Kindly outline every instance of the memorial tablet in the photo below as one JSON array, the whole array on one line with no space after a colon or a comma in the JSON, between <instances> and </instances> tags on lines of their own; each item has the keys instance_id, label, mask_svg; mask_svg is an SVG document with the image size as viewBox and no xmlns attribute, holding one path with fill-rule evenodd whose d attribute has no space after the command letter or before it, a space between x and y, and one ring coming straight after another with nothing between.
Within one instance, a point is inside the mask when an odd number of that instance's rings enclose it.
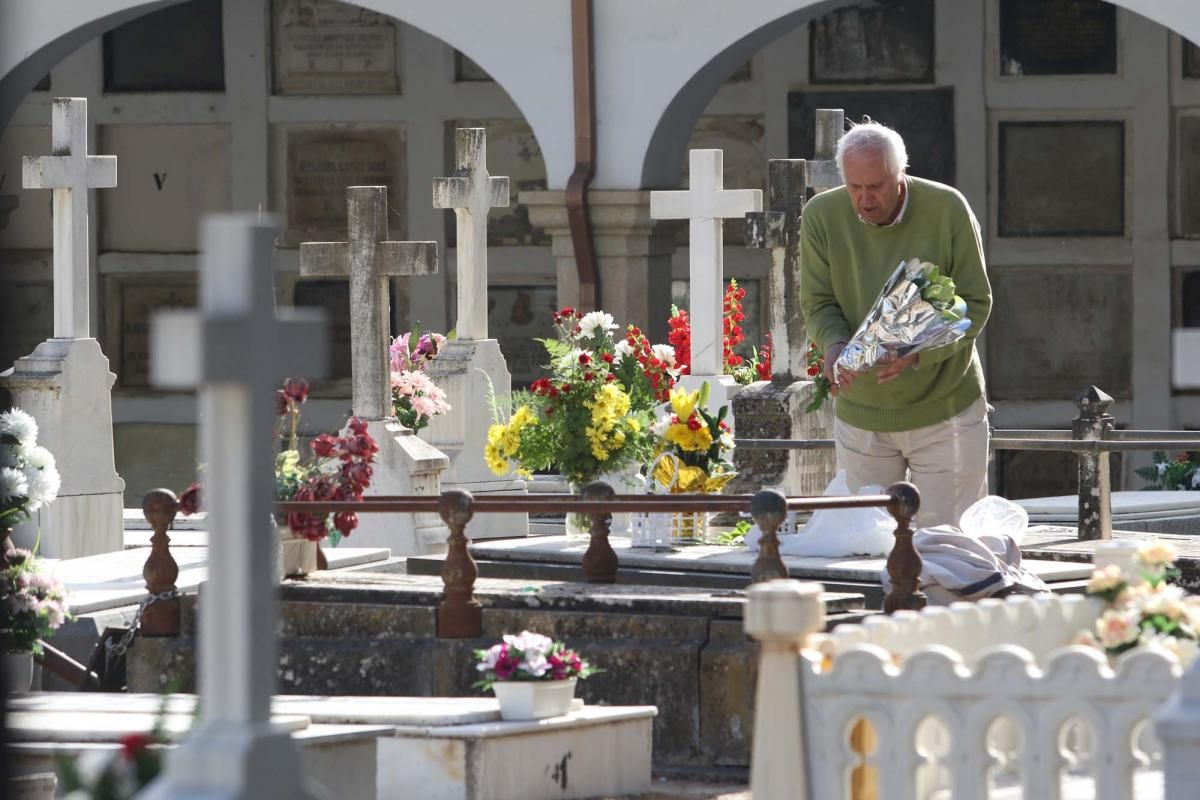
<instances>
[{"instance_id":1,"label":"memorial tablet","mask_svg":"<svg viewBox=\"0 0 1200 800\"><path fill-rule=\"evenodd\" d=\"M1000 0L1000 74L1005 75L1060 75L1113 74L1117 73L1117 43L1118 39L1116 5L1102 0Z\"/></svg>"},{"instance_id":2,"label":"memorial tablet","mask_svg":"<svg viewBox=\"0 0 1200 800\"><path fill-rule=\"evenodd\" d=\"M870 2L831 11L810 23L810 83L843 83L932 82L934 75L934 23L933 0L894 0L886 3Z\"/></svg>"},{"instance_id":3,"label":"memorial tablet","mask_svg":"<svg viewBox=\"0 0 1200 800\"><path fill-rule=\"evenodd\" d=\"M396 93L400 91L397 22L389 16L332 0L274 0L272 8L274 91L278 94L306 94L351 95Z\"/></svg>"},{"instance_id":4,"label":"memorial tablet","mask_svg":"<svg viewBox=\"0 0 1200 800\"><path fill-rule=\"evenodd\" d=\"M534 339L553 339L555 335L551 318L557 307L557 286L490 286L488 293L488 334L497 340L512 377L513 387L526 387L543 374L547 358L544 346Z\"/></svg>"},{"instance_id":5,"label":"memorial tablet","mask_svg":"<svg viewBox=\"0 0 1200 800\"><path fill-rule=\"evenodd\" d=\"M106 276L106 330L109 334L109 341L103 343L106 353L116 353L112 369L117 375L117 388L150 390L149 373L149 319L155 311L172 308L191 308L197 306L198 296L195 277L187 276L153 277Z\"/></svg>"},{"instance_id":6,"label":"memorial tablet","mask_svg":"<svg viewBox=\"0 0 1200 800\"><path fill-rule=\"evenodd\" d=\"M193 0L182 4L170 6L137 18L106 33L103 38L104 62L104 91L112 92L202 91L217 92L225 90L221 0Z\"/></svg>"},{"instance_id":7,"label":"memorial tablet","mask_svg":"<svg viewBox=\"0 0 1200 800\"><path fill-rule=\"evenodd\" d=\"M446 124L447 175L452 173L455 149L454 138L456 128L485 128L487 168L490 174L508 176L510 185L510 204L506 207L493 207L488 214L488 246L537 246L550 244L551 239L544 229L531 224L527 208L520 203L520 193L547 189L547 172L540 147L528 123L522 119L487 120L463 120L451 121ZM445 221L447 247L456 247L457 228L454 214L446 214Z\"/></svg>"}]
</instances>

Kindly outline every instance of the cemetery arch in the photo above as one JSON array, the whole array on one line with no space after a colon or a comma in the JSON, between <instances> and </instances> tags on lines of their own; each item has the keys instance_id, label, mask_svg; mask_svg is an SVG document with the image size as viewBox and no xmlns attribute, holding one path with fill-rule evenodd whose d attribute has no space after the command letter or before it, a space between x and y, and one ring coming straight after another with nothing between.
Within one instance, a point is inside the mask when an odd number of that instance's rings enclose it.
<instances>
[{"instance_id":1,"label":"cemetery arch","mask_svg":"<svg viewBox=\"0 0 1200 800\"><path fill-rule=\"evenodd\" d=\"M858 0L780 0L756 3L753 8L741 8L739 16L727 20L707 37L697 37L693 59L679 59L676 64L682 67L707 57L690 76L664 69L658 73L661 83L678 80L678 89L657 109L646 107L645 112L657 121L644 143L639 186L645 188L677 186L683 161L682 152L701 113L719 87L737 67L768 43L814 18L842 6L852 5ZM1200 14L1195 13L1194 0L1105 0L1145 17L1194 42L1200 43ZM604 136L600 135L600 147L605 148ZM787 154L770 154L774 157L783 157Z\"/></svg>"}]
</instances>

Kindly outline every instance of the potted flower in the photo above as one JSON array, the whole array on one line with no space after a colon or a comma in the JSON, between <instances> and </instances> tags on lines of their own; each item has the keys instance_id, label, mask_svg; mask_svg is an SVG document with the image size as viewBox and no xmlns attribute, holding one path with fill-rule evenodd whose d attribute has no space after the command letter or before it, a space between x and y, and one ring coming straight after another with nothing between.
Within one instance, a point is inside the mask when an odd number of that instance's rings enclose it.
<instances>
[{"instance_id":1,"label":"potted flower","mask_svg":"<svg viewBox=\"0 0 1200 800\"><path fill-rule=\"evenodd\" d=\"M434 416L446 414L451 408L442 389L434 384L425 371L425 367L435 358L447 341L447 337L440 334L415 331L394 338L389 346L392 402L395 415L402 424L416 432L426 427ZM409 345L415 339L415 345Z\"/></svg>"},{"instance_id":2,"label":"potted flower","mask_svg":"<svg viewBox=\"0 0 1200 800\"><path fill-rule=\"evenodd\" d=\"M33 417L20 409L14 409L0 414L0 555L13 549L13 543L8 539L12 527L31 518L35 512L55 499L60 486L60 478L53 455L44 447L37 444L38 426Z\"/></svg>"},{"instance_id":3,"label":"potted flower","mask_svg":"<svg viewBox=\"0 0 1200 800\"><path fill-rule=\"evenodd\" d=\"M600 477L613 481L618 492L633 490L624 483L628 472L636 472L653 456L653 438L649 433L655 407L666 400L678 375L674 347L651 344L637 326L628 326L622 336L611 315L601 311L584 314L566 307L554 315L557 338L542 341L549 357L548 376L535 380L528 390L512 393L512 411L494 406L495 422L489 430L484 456L494 473L504 476L514 468L523 475L556 468L568 481L574 492ZM588 534L588 519L579 515L567 515L568 535Z\"/></svg>"},{"instance_id":4,"label":"potted flower","mask_svg":"<svg viewBox=\"0 0 1200 800\"><path fill-rule=\"evenodd\" d=\"M33 656L42 652L41 641L50 637L70 616L63 587L56 578L43 572L39 561L29 550L13 549L6 554L6 564L0 572L0 668L5 679L5 689L10 692L27 692L31 688L33 671Z\"/></svg>"},{"instance_id":5,"label":"potted flower","mask_svg":"<svg viewBox=\"0 0 1200 800\"><path fill-rule=\"evenodd\" d=\"M562 642L541 634L524 631L518 635L504 635L502 641L485 650L476 650L477 670L484 675L473 686L495 692L503 720L530 720L562 715L569 712L577 680L585 679L598 671Z\"/></svg>"}]
</instances>

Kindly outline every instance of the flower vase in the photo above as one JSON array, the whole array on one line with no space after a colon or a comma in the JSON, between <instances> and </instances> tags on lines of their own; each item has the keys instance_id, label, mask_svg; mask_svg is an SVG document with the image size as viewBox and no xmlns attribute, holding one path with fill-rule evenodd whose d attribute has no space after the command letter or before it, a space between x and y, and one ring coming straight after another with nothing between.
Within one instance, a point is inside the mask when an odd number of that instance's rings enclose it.
<instances>
[{"instance_id":1,"label":"flower vase","mask_svg":"<svg viewBox=\"0 0 1200 800\"><path fill-rule=\"evenodd\" d=\"M676 512L672 514L671 537L672 544L683 545L708 544L709 516L709 512L703 511L696 512ZM702 492L689 493L690 494L709 494Z\"/></svg>"},{"instance_id":2,"label":"flower vase","mask_svg":"<svg viewBox=\"0 0 1200 800\"><path fill-rule=\"evenodd\" d=\"M302 577L318 569L318 556L319 544L294 534L288 525L278 525L279 556L278 561L278 579Z\"/></svg>"},{"instance_id":3,"label":"flower vase","mask_svg":"<svg viewBox=\"0 0 1200 800\"><path fill-rule=\"evenodd\" d=\"M588 514L569 512L565 515L565 534L568 540L574 540L589 541L591 534L591 518ZM570 493L575 496L581 495L583 488L586 484L569 482Z\"/></svg>"},{"instance_id":4,"label":"flower vase","mask_svg":"<svg viewBox=\"0 0 1200 800\"><path fill-rule=\"evenodd\" d=\"M500 708L501 719L509 721L522 720L532 720L565 715L570 711L574 695L577 678L569 678L564 680L538 681L496 681L492 686Z\"/></svg>"},{"instance_id":5,"label":"flower vase","mask_svg":"<svg viewBox=\"0 0 1200 800\"><path fill-rule=\"evenodd\" d=\"M23 652L0 654L0 675L3 679L3 688L6 693L11 694L26 693L30 691L32 686L34 658L32 652L27 651Z\"/></svg>"}]
</instances>

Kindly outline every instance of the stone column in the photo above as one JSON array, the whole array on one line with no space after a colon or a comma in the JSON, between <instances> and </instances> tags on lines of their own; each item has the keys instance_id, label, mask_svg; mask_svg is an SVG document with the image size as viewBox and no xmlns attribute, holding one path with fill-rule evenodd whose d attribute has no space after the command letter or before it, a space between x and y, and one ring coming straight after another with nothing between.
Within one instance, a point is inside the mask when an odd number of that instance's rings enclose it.
<instances>
[{"instance_id":1,"label":"stone column","mask_svg":"<svg viewBox=\"0 0 1200 800\"><path fill-rule=\"evenodd\" d=\"M1110 462L1108 453L1080 453L1078 459L1078 539L1083 540L1112 539ZM1107 432L1115 427L1115 418L1107 412L1114 399L1092 385L1073 400L1080 412L1072 424L1073 440L1096 441L1104 439Z\"/></svg>"},{"instance_id":2,"label":"stone column","mask_svg":"<svg viewBox=\"0 0 1200 800\"><path fill-rule=\"evenodd\" d=\"M620 323L638 325L653 342L665 342L670 303L671 259L675 246L672 226L650 219L650 191L598 190L587 194L599 277L601 307ZM579 282L573 242L568 223L565 191L531 191L521 193L519 201L528 208L532 223L547 230L552 236L552 249L557 265L558 307L579 305Z\"/></svg>"}]
</instances>

